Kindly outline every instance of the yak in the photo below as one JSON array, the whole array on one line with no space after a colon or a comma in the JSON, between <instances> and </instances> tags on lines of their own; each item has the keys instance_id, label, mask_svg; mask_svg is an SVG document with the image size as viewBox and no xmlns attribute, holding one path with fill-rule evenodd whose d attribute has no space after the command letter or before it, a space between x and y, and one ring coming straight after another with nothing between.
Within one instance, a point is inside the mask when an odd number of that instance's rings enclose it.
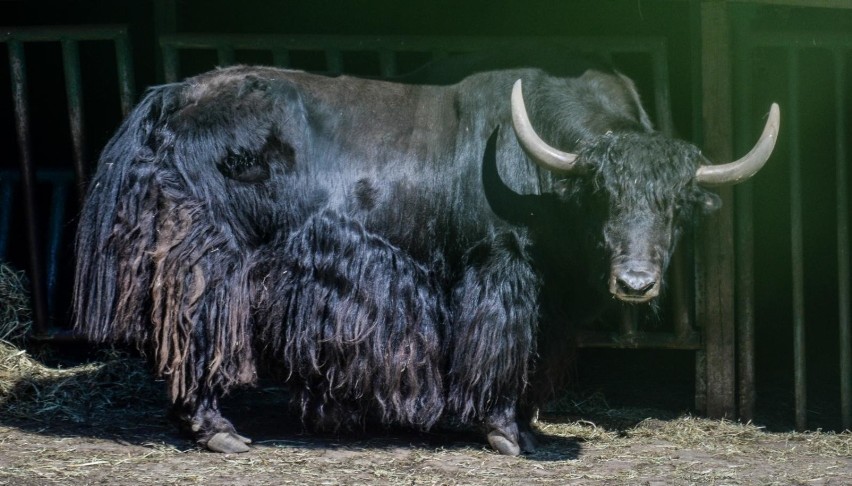
<instances>
[{"instance_id":1,"label":"yak","mask_svg":"<svg viewBox=\"0 0 852 486\"><path fill-rule=\"evenodd\" d=\"M758 171L770 155L778 132L779 112L774 104L756 148L738 161L712 166L697 147L654 131L632 80L615 71L589 69L576 76L560 77L532 68L485 71L448 85L419 85L262 67L235 66L151 88L104 149L83 206L77 235L74 303L78 331L93 341L134 343L152 359L157 374L165 379L175 414L201 447L220 452L247 452L249 443L219 411L219 398L235 388L256 383L262 364L287 384L304 424L333 429L375 422L427 430L442 419L482 427L490 446L508 456L535 450L532 414L564 380L570 323L594 314L612 298L635 305L656 299L680 229L697 214L716 208L719 199L704 187L741 182Z\"/></svg>"}]
</instances>

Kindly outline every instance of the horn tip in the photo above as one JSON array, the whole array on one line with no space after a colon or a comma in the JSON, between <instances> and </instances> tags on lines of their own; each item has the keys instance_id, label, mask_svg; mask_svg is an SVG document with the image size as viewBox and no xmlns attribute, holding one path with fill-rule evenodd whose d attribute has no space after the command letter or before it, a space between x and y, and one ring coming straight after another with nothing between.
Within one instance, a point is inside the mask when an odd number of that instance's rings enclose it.
<instances>
[{"instance_id":1,"label":"horn tip","mask_svg":"<svg viewBox=\"0 0 852 486\"><path fill-rule=\"evenodd\" d=\"M512 90L513 94L518 93L518 94L522 93L522 79L519 78L514 82Z\"/></svg>"},{"instance_id":2,"label":"horn tip","mask_svg":"<svg viewBox=\"0 0 852 486\"><path fill-rule=\"evenodd\" d=\"M769 116L774 119L780 119L780 107L778 103L774 101L771 105L770 109Z\"/></svg>"}]
</instances>

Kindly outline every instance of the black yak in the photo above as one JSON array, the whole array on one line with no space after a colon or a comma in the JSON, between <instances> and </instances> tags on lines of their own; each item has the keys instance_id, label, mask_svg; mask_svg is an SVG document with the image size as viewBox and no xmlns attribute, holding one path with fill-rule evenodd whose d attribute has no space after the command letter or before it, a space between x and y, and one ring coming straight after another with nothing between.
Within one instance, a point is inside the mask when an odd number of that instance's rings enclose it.
<instances>
[{"instance_id":1,"label":"black yak","mask_svg":"<svg viewBox=\"0 0 852 486\"><path fill-rule=\"evenodd\" d=\"M777 136L778 114L774 107L758 146L740 161L711 167L696 147L654 132L631 80L615 72L590 70L576 77L554 77L534 68L481 72L449 86L414 85L258 67L233 67L150 89L104 150L79 222L75 303L78 329L92 340L133 342L148 352L167 385L175 410L199 444L217 452L245 452L248 443L220 413L217 399L237 386L254 384L261 361L280 372L308 424L333 428L372 421L427 429L443 417L483 426L489 443L502 454L533 450L530 414L564 376L568 322L592 315L613 296L632 304L655 298L679 228L696 212L715 207L716 198L701 185L733 183L753 175L767 159Z\"/></svg>"}]
</instances>

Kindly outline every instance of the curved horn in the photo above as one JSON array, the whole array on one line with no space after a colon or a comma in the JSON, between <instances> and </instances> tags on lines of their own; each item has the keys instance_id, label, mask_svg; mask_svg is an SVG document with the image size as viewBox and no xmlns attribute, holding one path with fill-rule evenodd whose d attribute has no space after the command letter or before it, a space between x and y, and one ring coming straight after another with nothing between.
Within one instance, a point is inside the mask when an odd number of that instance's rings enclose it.
<instances>
[{"instance_id":1,"label":"curved horn","mask_svg":"<svg viewBox=\"0 0 852 486\"><path fill-rule=\"evenodd\" d=\"M711 186L731 185L745 181L759 171L771 155L777 139L780 123L780 110L777 103L773 103L770 110L763 132L751 151L740 159L726 164L716 165L703 165L698 168L696 174L696 180L699 184Z\"/></svg>"},{"instance_id":2,"label":"curved horn","mask_svg":"<svg viewBox=\"0 0 852 486\"><path fill-rule=\"evenodd\" d=\"M583 167L576 163L577 155L561 151L549 145L540 138L534 130L527 114L522 92L522 82L519 78L514 84L511 99L513 127L518 140L525 153L538 165L546 170L566 175L573 173L578 174L583 172Z\"/></svg>"}]
</instances>

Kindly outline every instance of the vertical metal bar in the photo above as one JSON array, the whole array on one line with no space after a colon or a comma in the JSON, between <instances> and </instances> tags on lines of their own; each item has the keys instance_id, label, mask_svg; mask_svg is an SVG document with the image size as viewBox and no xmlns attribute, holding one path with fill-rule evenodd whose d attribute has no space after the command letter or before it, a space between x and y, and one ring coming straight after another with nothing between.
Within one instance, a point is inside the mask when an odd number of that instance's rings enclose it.
<instances>
[{"instance_id":1,"label":"vertical metal bar","mask_svg":"<svg viewBox=\"0 0 852 486\"><path fill-rule=\"evenodd\" d=\"M689 300L687 272L688 259L686 253L686 249L685 245L681 245L674 254L672 263L671 278L674 284L671 290L672 294L673 324L675 335L680 342L690 338L693 333Z\"/></svg>"},{"instance_id":2,"label":"vertical metal bar","mask_svg":"<svg viewBox=\"0 0 852 486\"><path fill-rule=\"evenodd\" d=\"M163 66L163 70L165 82L169 83L176 82L179 77L179 58L177 49L174 45L162 44Z\"/></svg>"},{"instance_id":3,"label":"vertical metal bar","mask_svg":"<svg viewBox=\"0 0 852 486\"><path fill-rule=\"evenodd\" d=\"M47 333L48 324L43 287L41 260L39 252L40 245L38 236L35 197L35 180L32 160L26 75L25 58L23 46L19 40L10 39L8 43L11 73L17 137L20 153L20 167L27 224L27 231L29 250L31 289L34 311L34 327L36 334L43 335Z\"/></svg>"},{"instance_id":4,"label":"vertical metal bar","mask_svg":"<svg viewBox=\"0 0 852 486\"><path fill-rule=\"evenodd\" d=\"M652 51L652 59L656 82L655 83L655 100L658 122L661 130L668 135L673 135L673 125L669 87L669 74L666 51L663 44Z\"/></svg>"},{"instance_id":5,"label":"vertical metal bar","mask_svg":"<svg viewBox=\"0 0 852 486\"><path fill-rule=\"evenodd\" d=\"M178 31L178 4L183 2L177 2L173 0L153 0L154 35L155 43L160 41L165 35L173 34ZM164 69L166 64L162 58L165 51L164 49L157 53L156 52L154 61L155 65L156 79L159 80L166 79Z\"/></svg>"},{"instance_id":6,"label":"vertical metal bar","mask_svg":"<svg viewBox=\"0 0 852 486\"><path fill-rule=\"evenodd\" d=\"M673 132L673 126L669 88L669 74L667 60L667 55L664 44L660 43L650 51L654 76L655 104L657 116L657 122L661 130L671 136ZM685 289L687 283L685 275L686 261L683 248L677 250L673 258L670 278L674 284L671 297L671 306L673 311L674 331L677 337L681 339L687 338L691 333L690 311Z\"/></svg>"},{"instance_id":7,"label":"vertical metal bar","mask_svg":"<svg viewBox=\"0 0 852 486\"><path fill-rule=\"evenodd\" d=\"M797 430L802 431L807 428L807 391L804 300L803 232L801 166L798 122L800 113L798 87L799 60L800 54L797 48L789 48L788 53L788 62L787 71L789 86L788 110L790 114L787 118L789 128L787 133L790 138L790 195L792 282L792 299L794 354L795 421Z\"/></svg>"},{"instance_id":8,"label":"vertical metal bar","mask_svg":"<svg viewBox=\"0 0 852 486\"><path fill-rule=\"evenodd\" d=\"M747 182L735 188L736 214L735 250L736 254L735 309L737 331L738 411L740 420L748 422L753 419L755 400L755 374L754 351L755 327L754 304L755 295L754 286L754 230L753 207L753 183ZM736 85L740 88L736 91L735 116L737 122L738 142L735 146L742 147L746 140L751 140L751 111L749 102L751 95L750 86L752 86L751 66L747 62L753 51L749 44L738 42L738 47L735 51L735 67ZM740 28L741 34L746 29Z\"/></svg>"},{"instance_id":9,"label":"vertical metal bar","mask_svg":"<svg viewBox=\"0 0 852 486\"><path fill-rule=\"evenodd\" d=\"M219 66L223 67L230 66L235 64L235 51L233 47L226 45L219 45L217 48L217 57Z\"/></svg>"},{"instance_id":10,"label":"vertical metal bar","mask_svg":"<svg viewBox=\"0 0 852 486\"><path fill-rule=\"evenodd\" d=\"M693 298L694 312L692 316L696 330L706 320L699 316L699 311L704 308L702 291L704 275L703 270L702 251L697 239L693 239L694 260L692 269L693 273L691 292ZM706 414L707 406L707 383L706 354L703 348L695 351L695 388L694 407L698 411ZM702 110L703 92L703 87L700 82L693 82L691 87L692 127L692 138L697 141L703 146L703 114ZM698 2L689 2L691 31L702 33L702 16L701 7ZM702 56L702 45L704 33L698 36L689 36L691 43L690 54L691 58L700 60ZM701 62L691 62L691 79L700 80L703 73L703 67ZM694 235L699 231L698 225L693 224Z\"/></svg>"},{"instance_id":11,"label":"vertical metal bar","mask_svg":"<svg viewBox=\"0 0 852 486\"><path fill-rule=\"evenodd\" d=\"M847 102L845 90L846 82L846 60L843 49L835 49L834 54L835 73L836 139L836 179L837 201L837 226L839 321L841 413L842 428L852 431L852 332L850 332L850 240L848 194L847 148L846 130L848 121L846 117Z\"/></svg>"},{"instance_id":12,"label":"vertical metal bar","mask_svg":"<svg viewBox=\"0 0 852 486\"><path fill-rule=\"evenodd\" d=\"M14 191L14 181L0 173L0 259L5 258L8 245L8 238L11 227L11 217L12 203Z\"/></svg>"},{"instance_id":13,"label":"vertical metal bar","mask_svg":"<svg viewBox=\"0 0 852 486\"><path fill-rule=\"evenodd\" d=\"M397 75L397 69L396 56L393 51L386 49L382 49L379 54L380 58L380 72L383 77L387 78Z\"/></svg>"},{"instance_id":14,"label":"vertical metal bar","mask_svg":"<svg viewBox=\"0 0 852 486\"><path fill-rule=\"evenodd\" d=\"M48 229L49 238L47 252L47 265L46 278L47 294L47 305L48 313L52 316L55 309L55 299L59 268L59 255L62 242L65 208L67 197L69 181L60 173L50 175L48 182L52 188L52 196Z\"/></svg>"},{"instance_id":15,"label":"vertical metal bar","mask_svg":"<svg viewBox=\"0 0 852 486\"><path fill-rule=\"evenodd\" d=\"M638 314L636 310L636 306L630 305L626 305L621 307L621 319L619 329L619 339L623 342L635 342L638 329Z\"/></svg>"},{"instance_id":16,"label":"vertical metal bar","mask_svg":"<svg viewBox=\"0 0 852 486\"><path fill-rule=\"evenodd\" d=\"M133 108L135 92L135 83L131 49L129 37L125 29L115 40L117 65L122 112L123 116L127 116Z\"/></svg>"},{"instance_id":17,"label":"vertical metal bar","mask_svg":"<svg viewBox=\"0 0 852 486\"><path fill-rule=\"evenodd\" d=\"M685 250L682 246L673 256L671 275L671 279L674 284L671 290L671 306L673 311L674 333L680 339L687 339L691 334L692 326L688 295L686 288L687 283L685 270L687 263L684 252ZM666 49L664 43L659 43L651 49L652 68L654 73L655 107L657 114L657 121L662 131L671 136L673 131L669 85L669 74Z\"/></svg>"},{"instance_id":18,"label":"vertical metal bar","mask_svg":"<svg viewBox=\"0 0 852 486\"><path fill-rule=\"evenodd\" d=\"M273 65L280 67L290 67L290 61L289 50L281 48L282 49L276 49L272 51L273 61Z\"/></svg>"},{"instance_id":19,"label":"vertical metal bar","mask_svg":"<svg viewBox=\"0 0 852 486\"><path fill-rule=\"evenodd\" d=\"M326 61L327 65L327 71L332 74L338 74L342 73L343 69L343 63L341 53L338 49L329 48L325 52Z\"/></svg>"},{"instance_id":20,"label":"vertical metal bar","mask_svg":"<svg viewBox=\"0 0 852 486\"><path fill-rule=\"evenodd\" d=\"M73 147L73 155L74 167L77 179L78 198L82 202L85 196L86 169L84 160L85 156L85 129L83 120L82 87L80 67L79 46L78 42L70 39L63 39L61 43L63 55L63 60L70 127Z\"/></svg>"},{"instance_id":21,"label":"vertical metal bar","mask_svg":"<svg viewBox=\"0 0 852 486\"><path fill-rule=\"evenodd\" d=\"M734 299L732 284L735 272L733 231L734 221L732 187L722 187L717 190L722 202L720 210L704 218L695 239L701 243L701 287L702 295L696 312L697 321L704 331L705 341L707 381L707 415L713 418L736 418L737 411L736 390L736 344ZM701 2L702 68L702 114L704 118L704 146L711 159L731 161L732 155L732 79L731 72L730 5L726 2Z\"/></svg>"}]
</instances>

